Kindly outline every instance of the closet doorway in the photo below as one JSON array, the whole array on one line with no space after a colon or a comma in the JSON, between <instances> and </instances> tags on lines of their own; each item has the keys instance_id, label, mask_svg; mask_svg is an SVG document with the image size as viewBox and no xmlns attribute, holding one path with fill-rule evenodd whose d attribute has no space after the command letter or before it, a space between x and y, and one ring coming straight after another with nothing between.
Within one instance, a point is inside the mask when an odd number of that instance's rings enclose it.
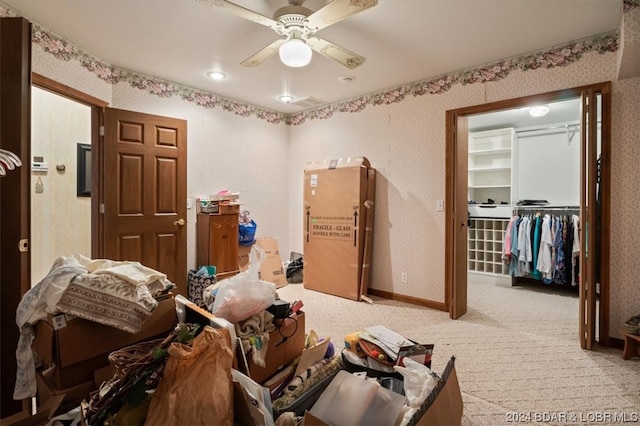
<instances>
[{"instance_id":1,"label":"closet doorway","mask_svg":"<svg viewBox=\"0 0 640 426\"><path fill-rule=\"evenodd\" d=\"M502 261L503 239L509 218L525 209L521 205L532 200L543 202L550 209L544 213L555 213L551 207L561 207L563 212L579 217L580 255L574 260L579 299L579 340L583 348L590 349L595 340L607 346L609 334L608 313L609 285L608 281L609 203L610 82L460 109L447 112L447 173L446 304L452 318L458 318L467 312L467 273L476 271L496 280L515 281L513 272ZM556 159L547 165L551 168L565 166L562 176L569 176L566 190L554 188L543 168L531 169L531 162L552 154L573 156L571 163ZM535 105L545 105L554 109L554 114L534 122L519 121L518 117ZM544 132L567 138L562 152L543 143L540 137ZM470 211L478 220L467 221ZM531 176L537 180L531 185ZM544 212L544 206L535 206Z\"/></svg>"}]
</instances>

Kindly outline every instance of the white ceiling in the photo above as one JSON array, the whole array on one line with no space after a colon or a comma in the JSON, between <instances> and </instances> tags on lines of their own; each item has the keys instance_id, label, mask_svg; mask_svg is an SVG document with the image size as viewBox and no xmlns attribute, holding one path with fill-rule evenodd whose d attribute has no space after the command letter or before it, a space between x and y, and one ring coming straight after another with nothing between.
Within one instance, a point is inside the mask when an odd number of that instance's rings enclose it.
<instances>
[{"instance_id":1,"label":"white ceiling","mask_svg":"<svg viewBox=\"0 0 640 426\"><path fill-rule=\"evenodd\" d=\"M622 10L622 0L379 0L378 5L319 31L318 36L366 57L365 64L351 70L315 52L310 66L297 69L285 67L275 55L254 69L239 65L242 61L280 37L271 29L240 18L223 9L188 0L0 0L23 16L53 31L106 63L265 108L287 113L298 112L303 108L278 101L277 97L287 91L297 99L312 97L331 103L514 56L618 29ZM287 5L287 0L236 0L237 4L270 17L277 8ZM210 70L221 70L229 77L216 83L205 75ZM304 5L315 11L327 4L327 0L307 0ZM339 82L342 76L354 76L352 83Z\"/></svg>"}]
</instances>

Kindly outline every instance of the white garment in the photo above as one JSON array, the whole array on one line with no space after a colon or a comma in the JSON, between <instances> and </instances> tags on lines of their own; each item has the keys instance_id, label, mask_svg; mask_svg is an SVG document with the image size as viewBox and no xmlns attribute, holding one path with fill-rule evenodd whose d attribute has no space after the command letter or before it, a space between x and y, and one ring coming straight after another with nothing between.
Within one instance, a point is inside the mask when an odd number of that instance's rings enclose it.
<instances>
[{"instance_id":1,"label":"white garment","mask_svg":"<svg viewBox=\"0 0 640 426\"><path fill-rule=\"evenodd\" d=\"M55 314L59 313L56 306L62 294L72 278L79 274L87 273L89 271L73 256L64 256L56 259L49 273L37 284L23 295L16 311L16 322L20 330L20 335L16 352L17 372L13 398L19 400L35 396L37 390L35 370L35 362L31 348L35 336L32 325L41 320L46 319L48 313Z\"/></svg>"},{"instance_id":2,"label":"white garment","mask_svg":"<svg viewBox=\"0 0 640 426\"><path fill-rule=\"evenodd\" d=\"M551 251L551 246L553 242L551 236L551 218L549 214L544 215L541 227L541 239L536 269L542 273L544 278L551 278L552 274Z\"/></svg>"},{"instance_id":3,"label":"white garment","mask_svg":"<svg viewBox=\"0 0 640 426\"><path fill-rule=\"evenodd\" d=\"M164 291L164 282L167 278L166 274L157 271L142 265L138 262L128 261L117 261L106 259L90 259L78 254L74 255L80 264L86 267L89 273L96 274L108 274L116 276L136 286L143 285L147 285L152 294L154 294L156 283L161 286L160 289Z\"/></svg>"},{"instance_id":4,"label":"white garment","mask_svg":"<svg viewBox=\"0 0 640 426\"><path fill-rule=\"evenodd\" d=\"M529 216L523 217L518 230L518 270L517 276L523 276L531 272L530 265L532 259L531 240L530 236L531 226L531 220Z\"/></svg>"},{"instance_id":5,"label":"white garment","mask_svg":"<svg viewBox=\"0 0 640 426\"><path fill-rule=\"evenodd\" d=\"M571 262L571 267L573 272L571 276L572 276L572 280L571 285L576 286L578 282L576 279L576 267L580 253L580 225L579 216L575 215L572 215L573 235L573 240Z\"/></svg>"}]
</instances>

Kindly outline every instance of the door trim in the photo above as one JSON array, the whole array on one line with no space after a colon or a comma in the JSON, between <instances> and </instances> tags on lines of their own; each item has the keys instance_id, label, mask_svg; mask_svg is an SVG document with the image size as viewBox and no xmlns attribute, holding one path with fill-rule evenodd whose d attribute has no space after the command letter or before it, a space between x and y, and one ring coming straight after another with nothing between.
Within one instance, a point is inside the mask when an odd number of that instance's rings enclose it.
<instances>
[{"instance_id":1,"label":"door trim","mask_svg":"<svg viewBox=\"0 0 640 426\"><path fill-rule=\"evenodd\" d=\"M108 106L108 102L99 99L78 90L55 81L42 75L32 72L32 85L88 106L91 108L91 143L92 151L91 166L92 170L91 207L91 258L100 258L104 257L104 237L103 230L100 219L100 204L104 198L102 181L103 177L101 170L103 151L100 134L100 128L104 122L104 108Z\"/></svg>"},{"instance_id":2,"label":"door trim","mask_svg":"<svg viewBox=\"0 0 640 426\"><path fill-rule=\"evenodd\" d=\"M456 217L455 198L461 190L466 200L467 186L466 178L459 182L455 179L456 171L456 155L459 143L455 129L459 117L521 107L535 103L546 103L580 97L582 91L591 89L602 94L601 136L602 146L601 150L602 166L602 214L601 218L602 234L600 268L599 343L603 345L609 345L609 325L610 279L609 275L610 197L611 184L610 180L611 142L611 81L596 84L495 102L446 111L446 182L445 195L446 199L445 220L446 225L445 248L445 287L446 303L452 319L456 310L454 296L461 292L455 287L462 281L466 291L466 277L457 277L455 271L458 263L465 260L456 257L456 245L454 227Z\"/></svg>"}]
</instances>

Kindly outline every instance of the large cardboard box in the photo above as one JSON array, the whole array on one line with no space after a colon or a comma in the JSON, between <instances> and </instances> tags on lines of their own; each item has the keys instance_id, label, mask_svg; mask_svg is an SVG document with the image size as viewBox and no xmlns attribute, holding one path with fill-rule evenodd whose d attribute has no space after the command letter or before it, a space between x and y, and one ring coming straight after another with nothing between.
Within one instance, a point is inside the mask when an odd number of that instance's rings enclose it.
<instances>
[{"instance_id":1,"label":"large cardboard box","mask_svg":"<svg viewBox=\"0 0 640 426\"><path fill-rule=\"evenodd\" d=\"M256 239L255 244L259 245L265 252L265 257L263 260L259 273L260 279L265 281L274 283L277 288L287 285L286 275L283 266L282 260L279 251L278 243L276 239L271 237L262 237ZM244 246L240 245L238 249L238 265L241 272L246 270L249 265L249 254L253 246Z\"/></svg>"},{"instance_id":2,"label":"large cardboard box","mask_svg":"<svg viewBox=\"0 0 640 426\"><path fill-rule=\"evenodd\" d=\"M46 321L40 321L34 325L35 338L31 348L47 367L55 366L50 378L58 388L67 388L84 382L93 381L93 372L97 369L108 365L108 356L112 351L159 336L165 336L175 328L177 322L174 298L170 297L160 301L153 315L145 321L140 332L133 334L108 326L78 318L68 320L60 316L49 316Z\"/></svg>"},{"instance_id":3,"label":"large cardboard box","mask_svg":"<svg viewBox=\"0 0 640 426\"><path fill-rule=\"evenodd\" d=\"M304 180L304 284L305 288L360 301L361 296L367 293L369 278L375 195L375 171L365 157L344 158L307 163L305 167Z\"/></svg>"}]
</instances>

